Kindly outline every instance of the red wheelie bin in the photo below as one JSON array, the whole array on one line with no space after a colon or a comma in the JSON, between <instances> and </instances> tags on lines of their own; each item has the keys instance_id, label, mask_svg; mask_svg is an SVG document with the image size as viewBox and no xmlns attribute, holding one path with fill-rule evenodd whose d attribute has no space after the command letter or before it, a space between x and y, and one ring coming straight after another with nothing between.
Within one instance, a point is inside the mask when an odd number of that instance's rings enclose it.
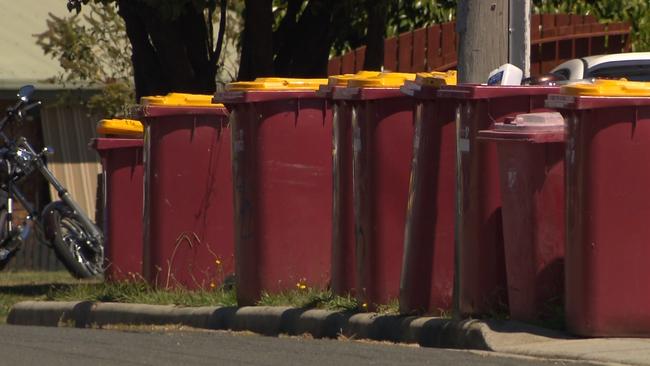
<instances>
[{"instance_id":1,"label":"red wheelie bin","mask_svg":"<svg viewBox=\"0 0 650 366\"><path fill-rule=\"evenodd\" d=\"M440 314L452 309L452 297L454 274L455 206L456 172L456 151L455 102L447 98L437 98L437 92L441 85L456 85L456 71L451 71L446 73L419 73L415 82L409 82L400 89L415 100L415 125L407 211L404 234L404 247L403 264L401 272L399 305L401 314L418 313Z\"/></svg>"},{"instance_id":2,"label":"red wheelie bin","mask_svg":"<svg viewBox=\"0 0 650 366\"><path fill-rule=\"evenodd\" d=\"M142 276L142 255L143 251L142 238L143 188L143 127L139 121L118 119L101 120L97 127L97 131L102 137L92 139L90 144L99 154L103 171L104 183L103 187L104 207L104 215L103 230L105 237L105 254L106 262L105 277L107 281L141 280Z\"/></svg>"},{"instance_id":3,"label":"red wheelie bin","mask_svg":"<svg viewBox=\"0 0 650 366\"><path fill-rule=\"evenodd\" d=\"M373 77L362 77L350 80L347 87L335 91L333 99L348 101L352 112L353 193L355 219L356 297L371 310L378 304L385 304L398 298L400 275L403 251L404 228L410 171L409 166L412 157L414 100L400 92L399 88L408 80L414 80L415 74L386 73Z\"/></svg>"},{"instance_id":4,"label":"red wheelie bin","mask_svg":"<svg viewBox=\"0 0 650 366\"><path fill-rule=\"evenodd\" d=\"M330 76L327 85L321 85L317 94L331 103L333 136L332 143L332 172L333 176L332 199L332 231L331 278L330 287L333 293L342 296L356 293L355 277L354 216L352 184L352 134L351 109L347 100L333 99L334 91L346 87L349 79L367 76L376 76L380 72L368 71L360 71L360 73Z\"/></svg>"},{"instance_id":5,"label":"red wheelie bin","mask_svg":"<svg viewBox=\"0 0 650 366\"><path fill-rule=\"evenodd\" d=\"M520 115L513 119L507 119L502 123L496 123L492 130L479 131L479 138L496 143L498 155L506 269L510 318L514 320L533 322L552 320L560 313L563 305L565 224L564 193L564 174L565 126L563 117L556 111Z\"/></svg>"},{"instance_id":6,"label":"red wheelie bin","mask_svg":"<svg viewBox=\"0 0 650 366\"><path fill-rule=\"evenodd\" d=\"M647 279L650 275L647 259L650 255L650 226L647 219L650 215L650 174L647 168L650 164L650 83L601 80L592 85L587 84L563 87L561 95L551 95L546 104L557 109L564 115L567 124L566 163L566 192L567 238L565 260L566 292L565 315L568 331L581 336L650 336L650 286Z\"/></svg>"},{"instance_id":7,"label":"red wheelie bin","mask_svg":"<svg viewBox=\"0 0 650 366\"><path fill-rule=\"evenodd\" d=\"M491 128L496 123L518 114L545 111L544 103L548 94L560 91L555 87L464 85L441 87L437 97L455 99L458 108L457 131L457 172L458 176L457 201L457 240L456 253L457 259L456 274L455 311L461 316L485 315L506 310L507 298L507 287L503 241L501 201L496 147L494 143L477 140L478 131Z\"/></svg>"},{"instance_id":8,"label":"red wheelie bin","mask_svg":"<svg viewBox=\"0 0 650 366\"><path fill-rule=\"evenodd\" d=\"M326 79L296 79L260 78L253 82L240 82L227 85L226 92L216 94L215 101L224 103L231 113L233 171L235 198L237 300L240 305L254 305L264 292L277 293L303 287L326 288L329 282L332 234L332 127L330 107L326 100L315 93L319 86L327 83Z\"/></svg>"},{"instance_id":9,"label":"red wheelie bin","mask_svg":"<svg viewBox=\"0 0 650 366\"><path fill-rule=\"evenodd\" d=\"M140 116L145 126L145 157L144 268L145 278L151 283L161 287L182 287L190 289L219 287L230 276L234 268L234 236L232 186L232 172L230 158L230 132L227 112L223 105L211 104L212 95L199 95L172 93L166 96L141 98Z\"/></svg>"}]
</instances>

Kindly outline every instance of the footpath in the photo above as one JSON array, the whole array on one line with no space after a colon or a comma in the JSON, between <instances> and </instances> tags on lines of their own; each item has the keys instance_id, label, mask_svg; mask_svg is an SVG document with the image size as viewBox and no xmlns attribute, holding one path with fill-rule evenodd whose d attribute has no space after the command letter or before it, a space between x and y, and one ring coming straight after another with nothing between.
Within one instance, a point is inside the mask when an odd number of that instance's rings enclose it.
<instances>
[{"instance_id":1,"label":"footpath","mask_svg":"<svg viewBox=\"0 0 650 366\"><path fill-rule=\"evenodd\" d=\"M47 302L28 301L15 304L9 314L6 323L16 325L94 327L125 324L132 325L179 325L197 328L217 330L248 331L270 336L308 334L316 338L336 338L340 336L352 339L365 339L403 343L415 343L425 347L432 347L481 350L524 356L575 361L586 361L611 365L650 365L650 339L630 338L598 338L584 339L514 321L488 320L455 320L443 318L385 315L370 313L350 313L313 309L303 309L287 307L186 307L113 303L73 302Z\"/></svg>"}]
</instances>

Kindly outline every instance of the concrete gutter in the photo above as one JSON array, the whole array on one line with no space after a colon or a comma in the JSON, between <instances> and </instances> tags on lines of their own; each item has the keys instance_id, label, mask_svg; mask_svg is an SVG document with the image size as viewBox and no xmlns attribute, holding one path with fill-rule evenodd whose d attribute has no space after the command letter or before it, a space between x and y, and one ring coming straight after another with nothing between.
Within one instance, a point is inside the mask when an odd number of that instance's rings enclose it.
<instances>
[{"instance_id":1,"label":"concrete gutter","mask_svg":"<svg viewBox=\"0 0 650 366\"><path fill-rule=\"evenodd\" d=\"M612 364L641 365L650 365L650 339L577 339L565 334L513 321L456 320L439 318L337 312L318 309L302 309L286 307L186 307L114 303L72 302L42 302L29 301L14 304L7 319L7 324L22 325L92 327L123 324L136 325L180 325L198 328L218 330L250 331L269 336L309 334L316 338L335 338L342 336L353 339L365 339L406 343L416 343L422 346L431 347L481 350L536 357L584 361Z\"/></svg>"}]
</instances>

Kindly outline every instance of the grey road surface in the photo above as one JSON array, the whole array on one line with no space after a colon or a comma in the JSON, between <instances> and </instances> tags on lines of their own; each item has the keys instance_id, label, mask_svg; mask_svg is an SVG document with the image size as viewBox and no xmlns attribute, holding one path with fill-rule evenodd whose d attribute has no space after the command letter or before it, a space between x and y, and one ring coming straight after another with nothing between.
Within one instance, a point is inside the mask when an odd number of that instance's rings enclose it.
<instances>
[{"instance_id":1,"label":"grey road surface","mask_svg":"<svg viewBox=\"0 0 650 366\"><path fill-rule=\"evenodd\" d=\"M43 365L54 366L157 365L299 365L303 366L346 365L471 365L479 366L496 365L528 366L547 365L589 365L585 363L568 363L550 360L517 359L485 354L399 345L329 340L318 340L299 338L277 338L238 333L193 331L143 332L63 328L6 326L0 326L0 365L39 366Z\"/></svg>"}]
</instances>

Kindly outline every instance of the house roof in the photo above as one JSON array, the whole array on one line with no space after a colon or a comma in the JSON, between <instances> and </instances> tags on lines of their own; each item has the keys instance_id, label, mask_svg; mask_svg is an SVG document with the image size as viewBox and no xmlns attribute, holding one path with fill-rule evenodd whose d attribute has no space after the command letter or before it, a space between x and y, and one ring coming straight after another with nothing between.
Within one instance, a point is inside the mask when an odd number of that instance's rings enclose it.
<instances>
[{"instance_id":1,"label":"house roof","mask_svg":"<svg viewBox=\"0 0 650 366\"><path fill-rule=\"evenodd\" d=\"M40 89L59 89L56 85L46 83L47 79L55 76L62 71L58 61L43 53L42 49L36 43L35 34L42 33L47 29L46 21L51 13L57 16L64 16L69 14L66 5L66 0L0 0L0 24L2 24L2 31L0 31L0 49L3 53L0 57L0 89L9 89L16 90L19 85L30 83L34 84Z\"/></svg>"}]
</instances>

